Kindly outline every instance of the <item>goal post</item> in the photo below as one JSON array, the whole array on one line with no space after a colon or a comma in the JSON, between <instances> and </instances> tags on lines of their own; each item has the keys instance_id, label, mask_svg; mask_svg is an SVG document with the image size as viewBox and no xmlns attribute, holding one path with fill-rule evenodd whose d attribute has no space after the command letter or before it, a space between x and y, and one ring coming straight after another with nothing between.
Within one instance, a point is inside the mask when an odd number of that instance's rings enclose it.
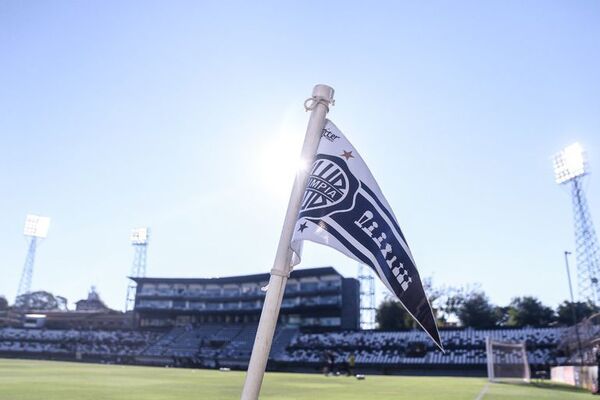
<instances>
[{"instance_id":1,"label":"goal post","mask_svg":"<svg viewBox=\"0 0 600 400\"><path fill-rule=\"evenodd\" d=\"M528 360L525 342L517 343L513 343L494 341L490 337L486 337L486 351L488 379L491 381L508 380L522 380L526 382L530 382L530 368Z\"/></svg>"}]
</instances>

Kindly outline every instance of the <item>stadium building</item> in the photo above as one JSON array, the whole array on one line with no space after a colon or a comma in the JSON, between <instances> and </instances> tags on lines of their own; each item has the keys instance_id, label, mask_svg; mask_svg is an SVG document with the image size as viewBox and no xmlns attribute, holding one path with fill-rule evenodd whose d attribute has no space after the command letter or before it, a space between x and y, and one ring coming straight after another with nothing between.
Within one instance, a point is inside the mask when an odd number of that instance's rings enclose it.
<instances>
[{"instance_id":1,"label":"stadium building","mask_svg":"<svg viewBox=\"0 0 600 400\"><path fill-rule=\"evenodd\" d=\"M225 324L258 323L269 278L268 273L250 275L215 278L130 278L137 283L135 306L136 321L140 328L165 328L191 326L200 326L204 324ZM331 330L342 329L348 330L359 329L360 319L360 286L357 279L344 277L332 267L315 268L295 270L291 274L287 284L279 318L280 324L288 326L314 330L325 329Z\"/></svg>"}]
</instances>

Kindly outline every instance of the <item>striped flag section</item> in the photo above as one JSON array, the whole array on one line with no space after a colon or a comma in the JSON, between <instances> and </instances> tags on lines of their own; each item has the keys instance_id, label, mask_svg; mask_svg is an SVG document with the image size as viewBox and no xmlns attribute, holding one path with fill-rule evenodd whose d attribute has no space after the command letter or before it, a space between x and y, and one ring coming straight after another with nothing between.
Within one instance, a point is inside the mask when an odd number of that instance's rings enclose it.
<instances>
[{"instance_id":1,"label":"striped flag section","mask_svg":"<svg viewBox=\"0 0 600 400\"><path fill-rule=\"evenodd\" d=\"M303 241L307 240L329 246L357 261L371 267L387 288L395 294L406 310L433 340L439 348L443 349L431 307L427 298L412 254L395 216L363 159L338 128L328 119L322 133L317 153L313 160L291 244L294 253L293 264L299 264Z\"/></svg>"}]
</instances>

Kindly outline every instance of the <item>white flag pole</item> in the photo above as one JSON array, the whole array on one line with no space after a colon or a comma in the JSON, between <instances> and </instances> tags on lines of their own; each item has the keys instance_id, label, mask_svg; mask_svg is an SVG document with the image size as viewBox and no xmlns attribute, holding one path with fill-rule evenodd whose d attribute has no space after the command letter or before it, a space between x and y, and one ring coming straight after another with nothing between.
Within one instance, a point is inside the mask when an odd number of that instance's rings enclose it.
<instances>
[{"instance_id":1,"label":"white flag pole","mask_svg":"<svg viewBox=\"0 0 600 400\"><path fill-rule=\"evenodd\" d=\"M241 397L242 400L257 400L259 395L283 296L292 260L292 253L290 245L308 177L308 169L297 172L292 191L290 197L277 251L268 286L243 389ZM326 85L315 85L312 97L305 102L306 109L311 111L301 155L302 161L310 163L316 154L329 106L334 103L333 97L334 89Z\"/></svg>"}]
</instances>

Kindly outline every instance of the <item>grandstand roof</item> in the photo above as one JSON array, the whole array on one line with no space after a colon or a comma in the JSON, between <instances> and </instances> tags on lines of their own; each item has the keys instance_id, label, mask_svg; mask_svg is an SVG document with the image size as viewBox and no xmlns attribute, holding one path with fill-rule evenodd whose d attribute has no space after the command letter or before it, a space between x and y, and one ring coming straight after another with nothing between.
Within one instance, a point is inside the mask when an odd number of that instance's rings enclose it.
<instances>
[{"instance_id":1,"label":"grandstand roof","mask_svg":"<svg viewBox=\"0 0 600 400\"><path fill-rule=\"evenodd\" d=\"M231 283L263 281L269 281L270 273L262 273L260 274L243 275L224 277L202 278L168 278L146 277L128 277L138 283L216 283L218 284ZM294 270L290 273L290 278L298 278L315 276L334 275L342 276L336 269L330 266L325 267L310 268Z\"/></svg>"}]
</instances>

